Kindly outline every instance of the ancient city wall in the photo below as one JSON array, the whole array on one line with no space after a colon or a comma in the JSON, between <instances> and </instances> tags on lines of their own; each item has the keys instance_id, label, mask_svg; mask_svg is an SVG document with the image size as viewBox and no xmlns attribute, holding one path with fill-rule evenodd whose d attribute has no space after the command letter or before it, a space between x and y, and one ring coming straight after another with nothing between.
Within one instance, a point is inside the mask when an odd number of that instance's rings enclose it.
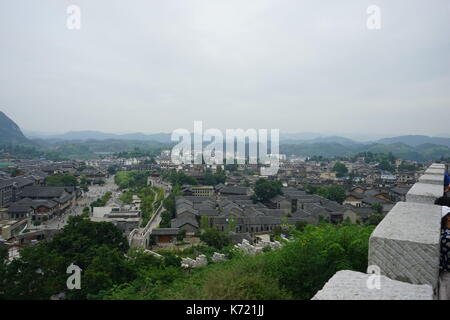
<instances>
[{"instance_id":1,"label":"ancient city wall","mask_svg":"<svg viewBox=\"0 0 450 320\"><path fill-rule=\"evenodd\" d=\"M398 202L375 229L369 239L369 247L368 258L370 270L377 270L381 273L379 288L370 284L374 275L345 270L337 272L312 299L414 299L436 299L438 291L441 207L433 204L435 200L443 195L443 179L446 168L445 164L432 164L409 191L406 196L406 202Z\"/></svg>"}]
</instances>

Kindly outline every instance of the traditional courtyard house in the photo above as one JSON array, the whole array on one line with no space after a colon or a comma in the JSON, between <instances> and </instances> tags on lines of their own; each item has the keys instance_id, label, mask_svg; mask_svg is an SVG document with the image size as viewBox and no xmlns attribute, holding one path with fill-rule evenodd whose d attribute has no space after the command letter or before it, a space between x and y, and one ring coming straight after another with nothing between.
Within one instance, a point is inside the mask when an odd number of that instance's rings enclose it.
<instances>
[{"instance_id":1,"label":"traditional courtyard house","mask_svg":"<svg viewBox=\"0 0 450 320\"><path fill-rule=\"evenodd\" d=\"M396 202L401 201L406 201L406 195L410 188L411 187L395 187L391 189L390 188L389 195L392 201Z\"/></svg>"},{"instance_id":2,"label":"traditional courtyard house","mask_svg":"<svg viewBox=\"0 0 450 320\"><path fill-rule=\"evenodd\" d=\"M365 193L366 189L364 187L360 186L357 186L352 189L351 190L352 193L360 194L360 195Z\"/></svg>"},{"instance_id":3,"label":"traditional courtyard house","mask_svg":"<svg viewBox=\"0 0 450 320\"><path fill-rule=\"evenodd\" d=\"M33 179L26 177L16 177L11 179L13 182L13 201L16 201L20 199L24 188L26 187L33 186L35 181Z\"/></svg>"},{"instance_id":4,"label":"traditional courtyard house","mask_svg":"<svg viewBox=\"0 0 450 320\"><path fill-rule=\"evenodd\" d=\"M307 199L305 198L312 199L304 191L293 188L286 187L288 188L282 188L283 196L278 195L270 201L274 204L275 208L284 210L286 214L296 211L299 206L300 202L300 207L303 200Z\"/></svg>"},{"instance_id":5,"label":"traditional courtyard house","mask_svg":"<svg viewBox=\"0 0 450 320\"><path fill-rule=\"evenodd\" d=\"M7 207L13 200L13 184L12 180L3 180L5 181L0 181L0 208Z\"/></svg>"},{"instance_id":6,"label":"traditional courtyard house","mask_svg":"<svg viewBox=\"0 0 450 320\"><path fill-rule=\"evenodd\" d=\"M379 199L387 201L391 201L391 199L389 195L389 189L381 189L377 188L379 189L368 189L365 193L364 195L367 196L371 196L376 198Z\"/></svg>"},{"instance_id":7,"label":"traditional courtyard house","mask_svg":"<svg viewBox=\"0 0 450 320\"><path fill-rule=\"evenodd\" d=\"M0 180L7 180L11 178L9 174L8 173L1 170L0 171ZM1 162L3 160L0 160L0 164Z\"/></svg>"},{"instance_id":8,"label":"traditional courtyard house","mask_svg":"<svg viewBox=\"0 0 450 320\"><path fill-rule=\"evenodd\" d=\"M350 205L357 207L361 207L362 205L362 200L364 197L364 195L356 192L351 192L347 194L344 201L343 200L343 205L349 204Z\"/></svg>"},{"instance_id":9,"label":"traditional courtyard house","mask_svg":"<svg viewBox=\"0 0 450 320\"><path fill-rule=\"evenodd\" d=\"M36 199L24 198L20 200L13 203L8 209L8 214L11 218L17 215L19 219L24 219L29 217L31 221L41 221L52 218L60 212L59 204L57 202L47 199Z\"/></svg>"},{"instance_id":10,"label":"traditional courtyard house","mask_svg":"<svg viewBox=\"0 0 450 320\"><path fill-rule=\"evenodd\" d=\"M414 172L403 172L399 174L397 180L398 183L406 184L407 183L412 184L416 182L416 178L415 177Z\"/></svg>"},{"instance_id":11,"label":"traditional courtyard house","mask_svg":"<svg viewBox=\"0 0 450 320\"><path fill-rule=\"evenodd\" d=\"M225 186L219 190L219 194L224 196L233 195L251 195L250 188L245 187L231 186L230 186Z\"/></svg>"},{"instance_id":12,"label":"traditional courtyard house","mask_svg":"<svg viewBox=\"0 0 450 320\"><path fill-rule=\"evenodd\" d=\"M351 209L356 208L360 208L352 205L347 205L344 211L343 212L343 221L350 220L351 223L355 223L358 221L359 217L357 213L353 210Z\"/></svg>"},{"instance_id":13,"label":"traditional courtyard house","mask_svg":"<svg viewBox=\"0 0 450 320\"><path fill-rule=\"evenodd\" d=\"M319 177L321 178L319 179L325 180L329 180L331 181L336 179L336 174L335 172L331 172L325 171L326 172L321 172Z\"/></svg>"},{"instance_id":14,"label":"traditional courtyard house","mask_svg":"<svg viewBox=\"0 0 450 320\"><path fill-rule=\"evenodd\" d=\"M34 184L35 186L44 185L45 181L45 178L49 175L44 172L40 170L34 170L28 173L28 178L34 180Z\"/></svg>"},{"instance_id":15,"label":"traditional courtyard house","mask_svg":"<svg viewBox=\"0 0 450 320\"><path fill-rule=\"evenodd\" d=\"M171 221L171 226L172 228L176 228L178 229L186 232L186 235L193 235L199 228L199 224L196 219L195 216L189 216L183 215L185 216L179 216Z\"/></svg>"},{"instance_id":16,"label":"traditional courtyard house","mask_svg":"<svg viewBox=\"0 0 450 320\"><path fill-rule=\"evenodd\" d=\"M96 180L95 179L103 178L107 175L102 171L97 169L84 169L83 171L79 173L80 176L84 175L85 176L90 179Z\"/></svg>"},{"instance_id":17,"label":"traditional courtyard house","mask_svg":"<svg viewBox=\"0 0 450 320\"><path fill-rule=\"evenodd\" d=\"M219 193L221 189L226 187L226 185L222 183L220 183L216 185L215 184L214 189L216 193Z\"/></svg>"},{"instance_id":18,"label":"traditional courtyard house","mask_svg":"<svg viewBox=\"0 0 450 320\"><path fill-rule=\"evenodd\" d=\"M214 195L214 187L212 186L191 186L192 195L198 197L209 197Z\"/></svg>"},{"instance_id":19,"label":"traditional courtyard house","mask_svg":"<svg viewBox=\"0 0 450 320\"><path fill-rule=\"evenodd\" d=\"M21 196L22 198L26 198L34 200L50 200L58 204L58 213L64 212L68 208L75 203L76 199L81 195L81 190L77 188L73 187L51 187L33 186L23 188Z\"/></svg>"},{"instance_id":20,"label":"traditional courtyard house","mask_svg":"<svg viewBox=\"0 0 450 320\"><path fill-rule=\"evenodd\" d=\"M309 224L316 225L319 223L319 216L314 214L311 212L300 209L298 209L298 210L292 213L292 217L297 219L297 221L303 221Z\"/></svg>"},{"instance_id":21,"label":"traditional courtyard house","mask_svg":"<svg viewBox=\"0 0 450 320\"><path fill-rule=\"evenodd\" d=\"M343 216L343 212L339 212L341 211L337 212L330 212L329 215L329 221L334 224L338 224L343 222L344 217Z\"/></svg>"},{"instance_id":22,"label":"traditional courtyard house","mask_svg":"<svg viewBox=\"0 0 450 320\"><path fill-rule=\"evenodd\" d=\"M31 201L31 207L33 211L31 218L32 221L41 221L46 219L50 219L61 212L58 203L54 201L50 200L43 200L37 199Z\"/></svg>"},{"instance_id":23,"label":"traditional courtyard house","mask_svg":"<svg viewBox=\"0 0 450 320\"><path fill-rule=\"evenodd\" d=\"M198 214L198 210L196 210L191 206L184 205L181 205L177 206L177 218L186 217L194 217Z\"/></svg>"},{"instance_id":24,"label":"traditional courtyard house","mask_svg":"<svg viewBox=\"0 0 450 320\"><path fill-rule=\"evenodd\" d=\"M48 175L59 174L63 174L64 172L63 168L62 170L58 165L52 164L54 165L49 165L41 168L41 170L47 174Z\"/></svg>"},{"instance_id":25,"label":"traditional courtyard house","mask_svg":"<svg viewBox=\"0 0 450 320\"><path fill-rule=\"evenodd\" d=\"M374 213L373 209L369 207L359 207L347 206L347 208L344 212L344 220L348 217L349 217L352 223L361 222L366 222L369 216Z\"/></svg>"},{"instance_id":26,"label":"traditional courtyard house","mask_svg":"<svg viewBox=\"0 0 450 320\"><path fill-rule=\"evenodd\" d=\"M60 169L65 173L73 175L77 170L78 166L76 162L72 161L67 161L69 162L64 162L59 165Z\"/></svg>"},{"instance_id":27,"label":"traditional courtyard house","mask_svg":"<svg viewBox=\"0 0 450 320\"><path fill-rule=\"evenodd\" d=\"M13 203L7 208L3 214L2 219L21 220L25 219L32 218L34 211L34 210L31 206L27 204Z\"/></svg>"},{"instance_id":28,"label":"traditional courtyard house","mask_svg":"<svg viewBox=\"0 0 450 320\"><path fill-rule=\"evenodd\" d=\"M193 196L193 194L192 189L190 185L182 185L180 189L181 192L183 196Z\"/></svg>"},{"instance_id":29,"label":"traditional courtyard house","mask_svg":"<svg viewBox=\"0 0 450 320\"><path fill-rule=\"evenodd\" d=\"M369 173L365 178L365 180L366 184L373 185L380 179L380 175L377 173Z\"/></svg>"},{"instance_id":30,"label":"traditional courtyard house","mask_svg":"<svg viewBox=\"0 0 450 320\"><path fill-rule=\"evenodd\" d=\"M180 230L181 229L175 228L153 228L151 232L150 236L153 242L157 244L157 245L161 245L173 243L176 243L178 234L179 234Z\"/></svg>"},{"instance_id":31,"label":"traditional courtyard house","mask_svg":"<svg viewBox=\"0 0 450 320\"><path fill-rule=\"evenodd\" d=\"M284 210L284 211L286 215L291 212L292 212L292 201L287 199L286 197L279 195L278 195L270 200L272 201L270 202L274 203L275 208L279 209Z\"/></svg>"},{"instance_id":32,"label":"traditional courtyard house","mask_svg":"<svg viewBox=\"0 0 450 320\"><path fill-rule=\"evenodd\" d=\"M379 203L382 207L382 212L385 213L389 211L393 206L394 204L391 200L387 200L383 197L379 197L371 195L365 195L365 196L362 201L364 206L369 207L371 207Z\"/></svg>"}]
</instances>

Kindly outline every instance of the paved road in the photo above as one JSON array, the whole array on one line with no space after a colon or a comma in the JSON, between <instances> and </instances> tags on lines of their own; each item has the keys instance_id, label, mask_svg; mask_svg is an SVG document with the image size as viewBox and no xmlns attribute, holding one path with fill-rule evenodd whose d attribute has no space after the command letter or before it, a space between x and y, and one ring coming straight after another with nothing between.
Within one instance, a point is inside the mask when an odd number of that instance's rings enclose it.
<instances>
[{"instance_id":1,"label":"paved road","mask_svg":"<svg viewBox=\"0 0 450 320\"><path fill-rule=\"evenodd\" d=\"M69 216L81 215L84 207L88 206L92 202L103 196L107 192L111 192L112 196L109 203L120 196L121 193L119 192L117 187L114 182L114 177L111 177L106 180L103 186L94 185L96 186L89 186L89 191L83 194L82 198L78 200L76 205L67 210L64 214L58 217L53 218L52 220L48 221L37 227L33 227L30 229L40 229L44 228L53 229L60 229L64 227L67 223Z\"/></svg>"}]
</instances>

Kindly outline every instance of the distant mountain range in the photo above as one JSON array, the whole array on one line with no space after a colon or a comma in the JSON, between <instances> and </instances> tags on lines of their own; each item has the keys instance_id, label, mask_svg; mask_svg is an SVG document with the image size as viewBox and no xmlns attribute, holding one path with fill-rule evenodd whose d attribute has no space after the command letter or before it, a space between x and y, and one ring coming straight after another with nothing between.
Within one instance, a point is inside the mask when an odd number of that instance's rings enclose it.
<instances>
[{"instance_id":1,"label":"distant mountain range","mask_svg":"<svg viewBox=\"0 0 450 320\"><path fill-rule=\"evenodd\" d=\"M385 153L390 152L401 158L420 161L450 157L450 137L433 137L421 135L407 135L362 142L336 135L327 136L316 133L280 133L280 151L285 154L292 155L307 156L320 155L325 157L342 156L349 156L361 152ZM162 147L166 144L172 144L170 133L158 133L152 134L138 133L118 134L95 131L73 131L62 134L50 134L31 132L26 132L28 138L24 135L18 125L0 110L0 144L11 143L15 144L32 145L40 149L68 149L71 144L76 150L89 148L90 152L104 152L112 150L116 152L138 147Z\"/></svg>"},{"instance_id":2,"label":"distant mountain range","mask_svg":"<svg viewBox=\"0 0 450 320\"><path fill-rule=\"evenodd\" d=\"M50 141L54 142L61 141L74 141L103 140L122 140L145 141L153 141L163 143L171 143L170 136L171 138L171 134L165 133L148 134L140 133L118 134L110 133L106 133L98 131L71 131L66 133L60 134L50 134L31 132L26 132L30 138L41 139Z\"/></svg>"},{"instance_id":3,"label":"distant mountain range","mask_svg":"<svg viewBox=\"0 0 450 320\"><path fill-rule=\"evenodd\" d=\"M289 155L296 155L305 157L314 156L332 157L339 156L351 156L362 152L383 153L388 153L390 152L397 157L403 159L419 161L434 160L438 160L442 157L446 158L450 158L450 148L444 145L426 144L422 144L414 147L403 143L396 143L388 144L376 143L345 145L334 142L330 142L326 143L309 143L287 144L280 144L280 152Z\"/></svg>"},{"instance_id":4,"label":"distant mountain range","mask_svg":"<svg viewBox=\"0 0 450 320\"><path fill-rule=\"evenodd\" d=\"M0 144L31 144L31 141L25 137L18 125L12 120L4 113L0 110Z\"/></svg>"},{"instance_id":5,"label":"distant mountain range","mask_svg":"<svg viewBox=\"0 0 450 320\"><path fill-rule=\"evenodd\" d=\"M381 139L376 142L386 144L402 143L411 146L416 147L423 144L429 144L442 145L450 147L450 138L442 137L432 137L421 135L408 135L402 136Z\"/></svg>"},{"instance_id":6,"label":"distant mountain range","mask_svg":"<svg viewBox=\"0 0 450 320\"><path fill-rule=\"evenodd\" d=\"M409 146L416 147L423 144L432 144L450 147L450 138L442 137L433 137L422 135L409 135L399 136L364 142L357 141L341 136L322 136L316 133L300 133L296 134L280 133L280 143L289 144L338 143L346 146L368 144L372 143L387 144L392 144L401 143ZM29 138L37 138L46 140L61 141L75 141L98 140L123 140L146 141L153 141L163 143L171 143L171 133L157 133L153 134L137 133L120 134L110 133L106 133L98 131L71 131L63 134L45 134L26 132Z\"/></svg>"},{"instance_id":7,"label":"distant mountain range","mask_svg":"<svg viewBox=\"0 0 450 320\"><path fill-rule=\"evenodd\" d=\"M343 137L337 136L331 136L317 137L309 139L292 139L291 137L287 137L281 134L280 135L280 142L286 144L305 144L326 143L336 143L344 145L351 145L362 144L361 142L357 142L351 139Z\"/></svg>"}]
</instances>

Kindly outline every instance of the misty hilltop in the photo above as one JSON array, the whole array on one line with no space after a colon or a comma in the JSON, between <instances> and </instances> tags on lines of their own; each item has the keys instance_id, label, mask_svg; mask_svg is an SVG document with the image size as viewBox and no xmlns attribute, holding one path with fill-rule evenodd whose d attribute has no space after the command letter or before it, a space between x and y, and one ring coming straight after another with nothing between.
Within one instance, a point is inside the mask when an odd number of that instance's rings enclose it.
<instances>
[{"instance_id":1,"label":"misty hilltop","mask_svg":"<svg viewBox=\"0 0 450 320\"><path fill-rule=\"evenodd\" d=\"M21 130L19 126L4 113L0 110L0 144L30 144L30 142L24 135Z\"/></svg>"}]
</instances>

